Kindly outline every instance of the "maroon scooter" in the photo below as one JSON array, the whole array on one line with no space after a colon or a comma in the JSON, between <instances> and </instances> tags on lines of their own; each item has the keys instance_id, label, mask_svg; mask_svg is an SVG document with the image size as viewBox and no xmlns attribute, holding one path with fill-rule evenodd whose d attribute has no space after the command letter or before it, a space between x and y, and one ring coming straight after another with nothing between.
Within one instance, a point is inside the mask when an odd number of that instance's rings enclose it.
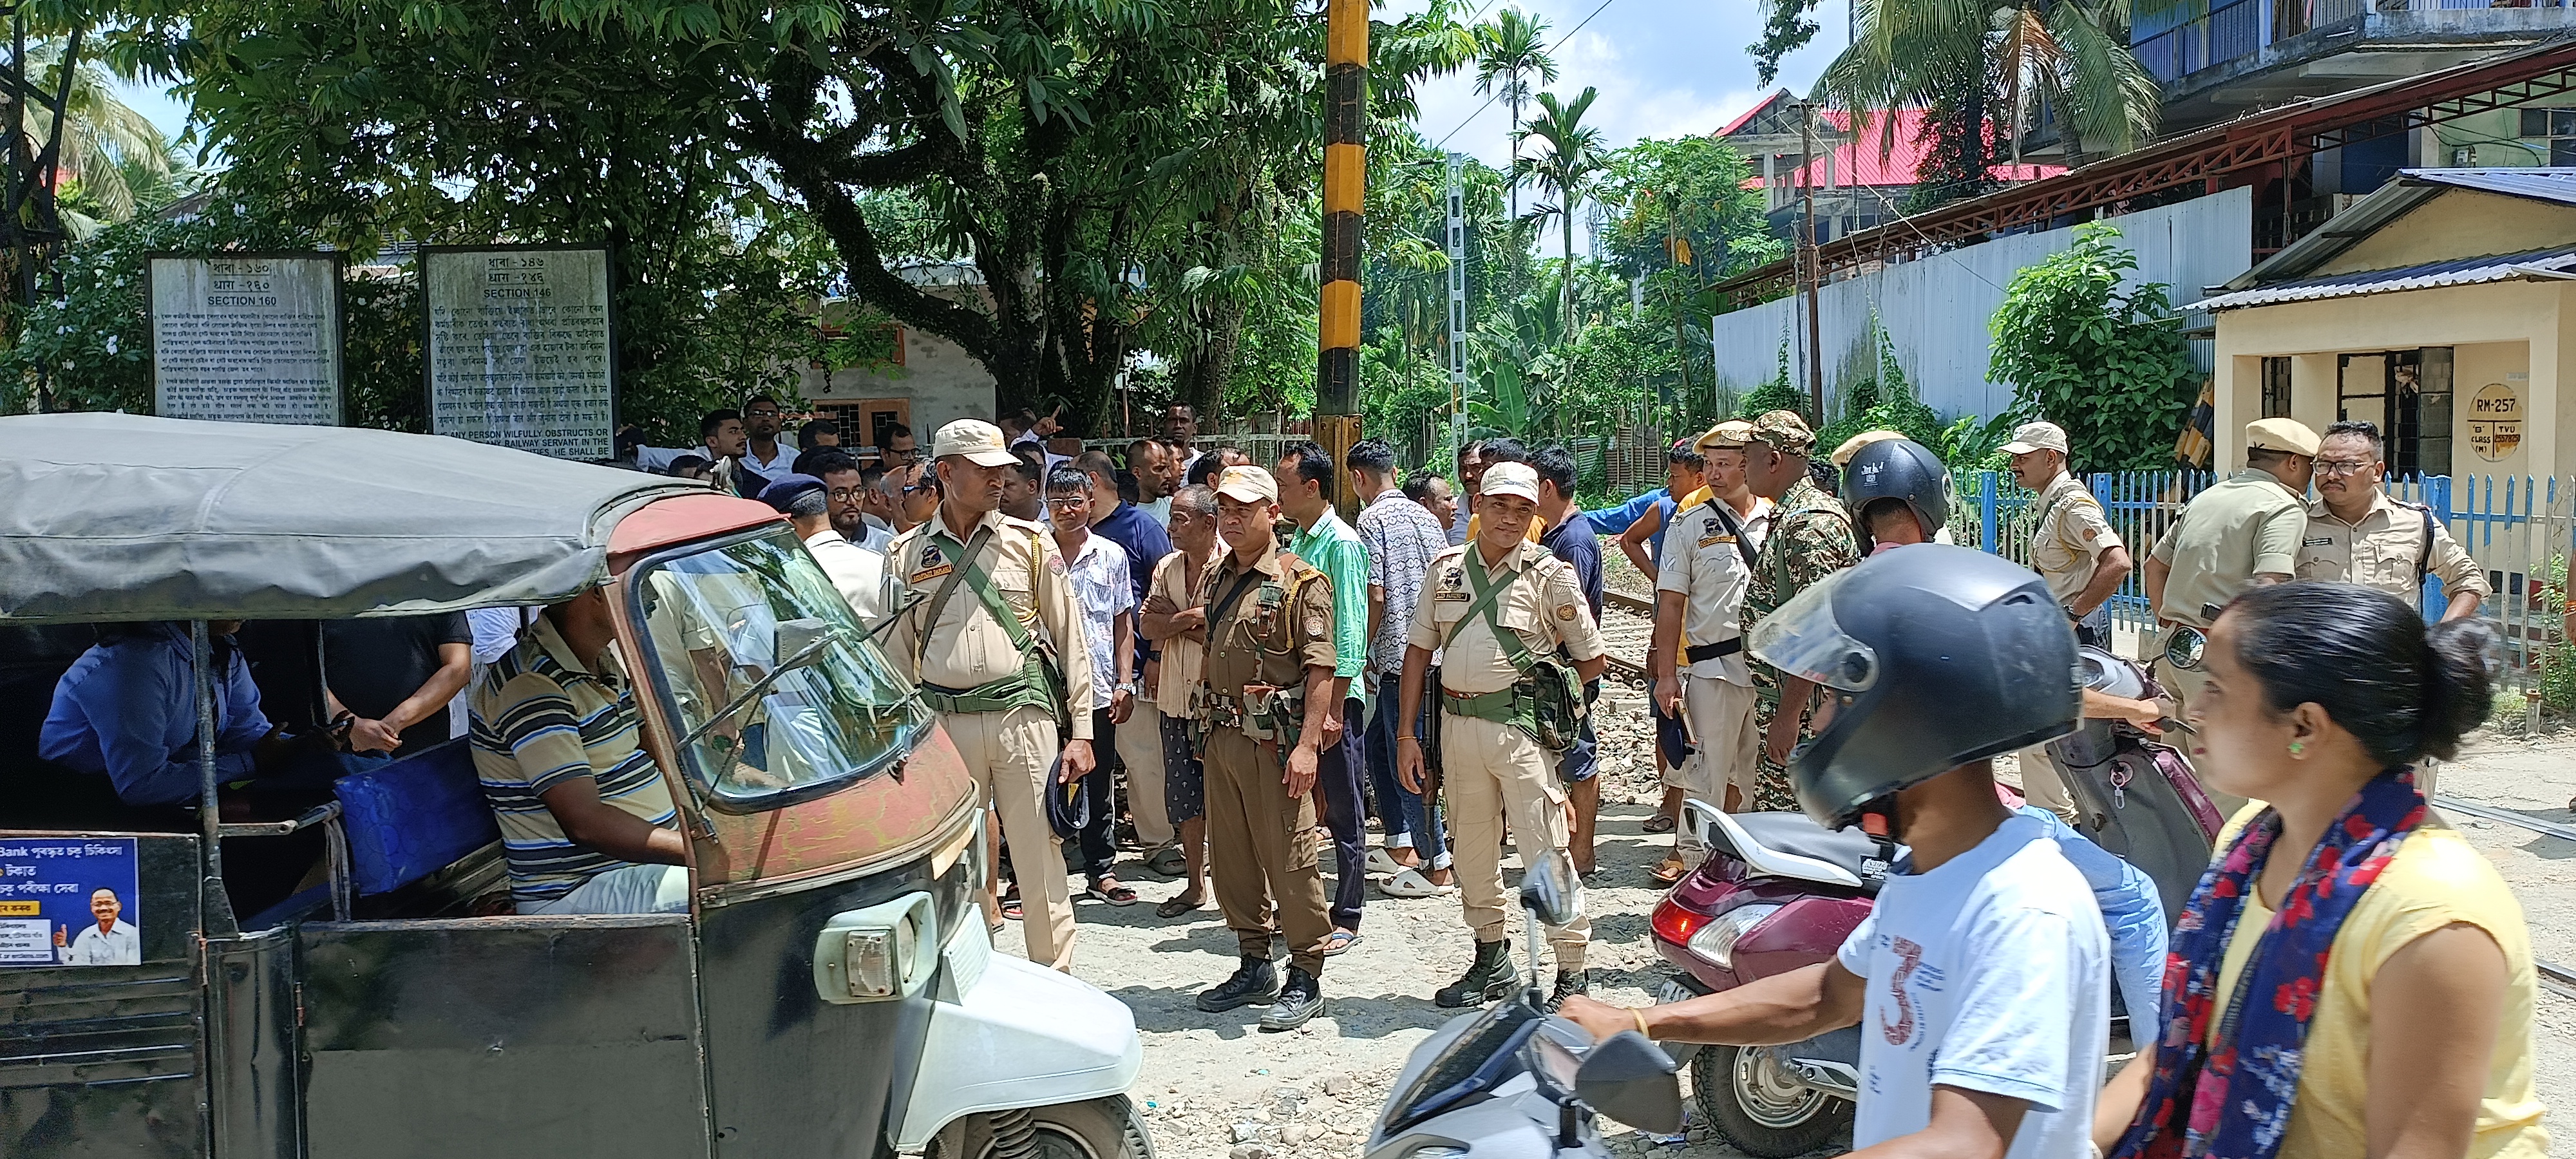
<instances>
[{"instance_id":1,"label":"maroon scooter","mask_svg":"<svg viewBox=\"0 0 2576 1159\"><path fill-rule=\"evenodd\" d=\"M1799 812L1728 814L1696 799L1685 802L1682 824L1694 825L1711 851L1707 861L1675 884L1653 911L1650 926L1657 951L1681 972L1659 995L1667 1002L1713 993L1829 960L1868 913L1901 846L1859 828L1828 831ZM2206 865L2221 820L2179 754L2125 723L2088 718L2073 734L2050 743L2081 816L2076 831L2144 872L2156 885L2168 928ZM1856 1025L1785 1046L1678 1046L1675 1053L1691 1068L1693 1091L1703 1117L1727 1142L1751 1156L1781 1159L1847 1143L1856 1105L1860 1038ZM2078 653L2089 686L2118 697L2146 698L2154 688L2136 664L2088 646Z\"/></svg>"}]
</instances>

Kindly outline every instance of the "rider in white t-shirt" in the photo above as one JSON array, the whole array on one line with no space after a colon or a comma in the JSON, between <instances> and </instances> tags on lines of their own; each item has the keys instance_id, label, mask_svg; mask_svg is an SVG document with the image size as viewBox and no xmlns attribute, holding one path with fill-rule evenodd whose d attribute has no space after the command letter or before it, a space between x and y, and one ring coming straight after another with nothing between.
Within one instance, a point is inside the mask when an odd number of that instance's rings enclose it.
<instances>
[{"instance_id":1,"label":"rider in white t-shirt","mask_svg":"<svg viewBox=\"0 0 2576 1159\"><path fill-rule=\"evenodd\" d=\"M2037 574L1978 550L1923 544L1890 550L1808 588L1755 629L1750 649L1782 672L1814 681L1836 700L1833 720L1792 762L1801 808L1831 829L1858 822L1911 847L1883 884L1872 912L1831 961L1690 1000L1635 1011L1571 998L1560 1013L1599 1035L1643 1028L1651 1037L1692 1042L1784 1045L1857 1023L1863 1046L1854 1145L1873 1158L1936 1153L1990 1159L2085 1159L2106 1042L2109 1000L2108 938L2091 889L2044 824L2009 810L1996 794L1989 758L2071 732L2079 710L2074 632Z\"/></svg>"}]
</instances>

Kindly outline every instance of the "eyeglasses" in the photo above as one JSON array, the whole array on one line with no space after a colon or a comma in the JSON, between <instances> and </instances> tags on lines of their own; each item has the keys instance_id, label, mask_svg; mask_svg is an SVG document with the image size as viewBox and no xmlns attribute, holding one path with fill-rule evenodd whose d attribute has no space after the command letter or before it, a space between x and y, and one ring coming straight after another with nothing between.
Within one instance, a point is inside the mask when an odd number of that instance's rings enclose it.
<instances>
[{"instance_id":1,"label":"eyeglasses","mask_svg":"<svg viewBox=\"0 0 2576 1159\"><path fill-rule=\"evenodd\" d=\"M1051 509L1060 510L1078 509L1087 506L1091 500L1087 498L1067 498L1063 499L1048 499L1044 504Z\"/></svg>"},{"instance_id":2,"label":"eyeglasses","mask_svg":"<svg viewBox=\"0 0 2576 1159\"><path fill-rule=\"evenodd\" d=\"M756 417L776 417L782 414L781 410L769 409L755 409L745 411L745 416Z\"/></svg>"},{"instance_id":3,"label":"eyeglasses","mask_svg":"<svg viewBox=\"0 0 2576 1159\"><path fill-rule=\"evenodd\" d=\"M2364 461L2317 460L2315 464L2316 472L2321 475L2330 476L2342 476L2361 471L2374 464Z\"/></svg>"},{"instance_id":4,"label":"eyeglasses","mask_svg":"<svg viewBox=\"0 0 2576 1159\"><path fill-rule=\"evenodd\" d=\"M833 502L853 502L862 500L866 491L864 487L830 489L827 493L827 497Z\"/></svg>"}]
</instances>

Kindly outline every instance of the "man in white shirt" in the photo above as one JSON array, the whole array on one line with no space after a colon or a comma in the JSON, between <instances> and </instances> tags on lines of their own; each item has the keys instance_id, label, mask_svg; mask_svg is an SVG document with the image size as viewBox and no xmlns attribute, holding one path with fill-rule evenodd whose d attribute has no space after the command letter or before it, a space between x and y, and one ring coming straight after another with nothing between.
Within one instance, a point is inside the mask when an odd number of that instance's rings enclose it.
<instances>
[{"instance_id":1,"label":"man in white shirt","mask_svg":"<svg viewBox=\"0 0 2576 1159\"><path fill-rule=\"evenodd\" d=\"M798 534L841 596L849 604L863 626L871 627L888 612L884 554L855 546L831 525L827 484L814 476L789 474L765 487L759 499L790 519Z\"/></svg>"},{"instance_id":2,"label":"man in white shirt","mask_svg":"<svg viewBox=\"0 0 2576 1159\"><path fill-rule=\"evenodd\" d=\"M694 448L637 447L636 462L640 470L667 474L676 460L689 456L703 457L708 463L720 467L742 454L746 437L742 413L729 408L723 408L705 413L701 422L702 446Z\"/></svg>"},{"instance_id":3,"label":"man in white shirt","mask_svg":"<svg viewBox=\"0 0 2576 1159\"><path fill-rule=\"evenodd\" d=\"M1114 745L1115 728L1125 724L1133 712L1136 602L1127 554L1116 542L1092 531L1093 479L1088 473L1068 464L1049 476L1046 504L1052 517L1053 539L1083 615L1093 695L1092 703L1070 705L1071 711L1093 713L1095 746ZM1080 844L1088 897L1117 906L1132 905L1139 899L1134 890L1121 884L1114 874L1116 806L1111 775L1085 777L1081 789L1089 799L1089 824L1081 831Z\"/></svg>"},{"instance_id":4,"label":"man in white shirt","mask_svg":"<svg viewBox=\"0 0 2576 1159\"><path fill-rule=\"evenodd\" d=\"M790 473L798 448L793 438L782 433L783 414L778 400L765 396L756 396L745 403L742 414L746 443L740 454L740 466L765 481L775 481Z\"/></svg>"},{"instance_id":5,"label":"man in white shirt","mask_svg":"<svg viewBox=\"0 0 2576 1159\"><path fill-rule=\"evenodd\" d=\"M1892 853L1910 844L1888 869L1870 916L1848 938L1833 961L1771 975L1719 993L1639 1010L1570 997L1560 1012L1600 1036L1631 1029L1669 1040L1743 1045L1792 1043L1857 1023L1862 1029L1854 1146L1863 1156L1938 1155L1991 1159L2087 1159L2096 1093L2103 1079L2109 1003L2108 937L2088 882L2060 850L2045 821L2008 810L1996 796L1991 757L2072 730L2077 714L2074 632L2038 574L1974 549L1924 544L1895 548L1813 585L1757 625L1750 647L1761 660L1827 688L1841 707L1794 763L1792 778L1802 808L1821 825L1838 829L1857 820ZM2035 685L2032 673L2069 672L2063 688Z\"/></svg>"},{"instance_id":6,"label":"man in white shirt","mask_svg":"<svg viewBox=\"0 0 2576 1159\"><path fill-rule=\"evenodd\" d=\"M1683 794L1733 812L1751 794L1761 740L1754 726L1756 701L1751 668L1742 652L1741 611L1752 579L1759 539L1746 523L1746 513L1708 486L1685 495L1664 532L1661 558L1656 569L1657 610L1649 660L1656 677L1655 700L1666 715L1685 718L1696 746L1692 756L1665 774ZM1691 825L1676 826L1673 852L1653 873L1657 881L1671 882L1706 859L1706 846ZM1723 454L1740 458L1749 423L1720 423L1695 441L1694 450L1706 463Z\"/></svg>"},{"instance_id":7,"label":"man in white shirt","mask_svg":"<svg viewBox=\"0 0 2576 1159\"><path fill-rule=\"evenodd\" d=\"M55 930L55 943L61 963L65 965L139 965L142 961L138 929L120 919L122 905L114 890L99 887L91 896L91 910L98 924L83 927L75 938L59 927Z\"/></svg>"}]
</instances>

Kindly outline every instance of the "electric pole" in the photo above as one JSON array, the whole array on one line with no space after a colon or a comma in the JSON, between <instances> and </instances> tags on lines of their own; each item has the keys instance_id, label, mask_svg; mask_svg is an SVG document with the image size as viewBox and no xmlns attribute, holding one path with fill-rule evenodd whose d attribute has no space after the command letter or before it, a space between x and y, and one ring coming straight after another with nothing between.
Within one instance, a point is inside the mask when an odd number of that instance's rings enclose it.
<instances>
[{"instance_id":1,"label":"electric pole","mask_svg":"<svg viewBox=\"0 0 2576 1159\"><path fill-rule=\"evenodd\" d=\"M1365 189L1365 114L1370 0L1327 0L1327 67L1324 116L1324 234L1322 243L1319 336L1320 353L1315 412L1315 435L1335 462L1337 501L1345 515L1355 511L1358 503L1344 459L1360 436L1359 347L1361 340L1361 253Z\"/></svg>"},{"instance_id":2,"label":"electric pole","mask_svg":"<svg viewBox=\"0 0 2576 1159\"><path fill-rule=\"evenodd\" d=\"M1825 422L1824 390L1821 361L1820 328L1817 299L1821 288L1820 252L1817 247L1812 177L1809 171L1814 164L1813 103L1801 100L1802 138L1801 164L1797 176L1801 198L1803 225L1801 257L1806 293L1807 354L1809 387L1813 421L1820 426Z\"/></svg>"}]
</instances>

